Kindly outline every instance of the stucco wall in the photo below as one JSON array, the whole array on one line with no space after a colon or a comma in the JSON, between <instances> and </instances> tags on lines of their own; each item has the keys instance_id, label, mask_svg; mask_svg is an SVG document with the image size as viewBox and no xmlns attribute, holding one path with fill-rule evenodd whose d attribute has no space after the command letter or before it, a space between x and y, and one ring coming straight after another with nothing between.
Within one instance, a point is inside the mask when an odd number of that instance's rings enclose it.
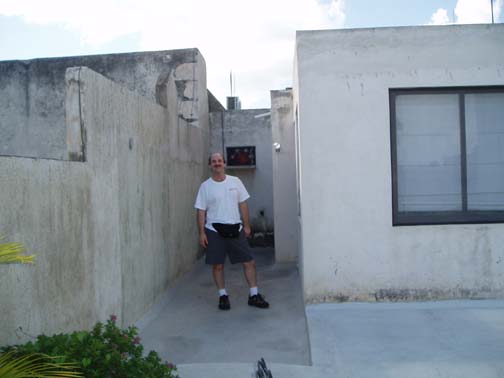
<instances>
[{"instance_id":1,"label":"stucco wall","mask_svg":"<svg viewBox=\"0 0 504 378\"><path fill-rule=\"evenodd\" d=\"M1 232L8 235L10 240L24 241L29 251L38 255L35 266L0 265L0 345L20 342L40 333L54 333L89 327L98 320L104 321L111 313L117 314L123 325L131 324L141 316L173 279L189 268L196 257L198 249L197 234L192 207L196 191L206 169L208 130L190 125L179 117L177 111L180 100L173 75L165 84L167 109L131 91L86 68L73 68L67 72L67 119L80 119L85 137L86 161L80 162L8 157L0 157L0 216Z\"/></svg>"},{"instance_id":2,"label":"stucco wall","mask_svg":"<svg viewBox=\"0 0 504 378\"><path fill-rule=\"evenodd\" d=\"M272 163L272 139L269 109L251 109L247 110L236 110L210 113L210 152L226 152L226 147L247 146L256 146L256 167L252 169L239 169L227 168L227 173L239 177L243 182L251 196L248 201L251 225L254 232L271 232L273 228L273 204ZM264 215L259 214L263 211Z\"/></svg>"},{"instance_id":3,"label":"stucco wall","mask_svg":"<svg viewBox=\"0 0 504 378\"><path fill-rule=\"evenodd\" d=\"M0 155L49 158L56 159L68 159L66 145L65 102L65 72L68 67L85 66L95 71L152 101L166 105L162 89L164 81L172 74L176 81L176 89L180 99L177 112L189 122L202 118L200 111L204 111L207 102L205 64L201 55L197 49L177 50L84 56L38 59L22 61L0 61Z\"/></svg>"},{"instance_id":4,"label":"stucco wall","mask_svg":"<svg viewBox=\"0 0 504 378\"><path fill-rule=\"evenodd\" d=\"M299 106L301 165L302 263L305 296L307 300L382 300L504 296L504 224L484 224L392 227L391 163L389 103L388 88L488 85L504 85L504 24L431 27L417 27L298 32L296 46L295 104Z\"/></svg>"},{"instance_id":5,"label":"stucco wall","mask_svg":"<svg viewBox=\"0 0 504 378\"><path fill-rule=\"evenodd\" d=\"M0 197L0 217L1 231L10 240L22 241L37 258L35 265L0 265L0 345L27 340L29 335L89 327L94 319L104 319L107 314L121 312L121 281L117 221L109 222L118 215L117 202L113 200L112 191L117 188L113 180L117 173L103 166L96 169L101 173L94 180L90 166L68 162L20 158L0 157L0 175L2 186Z\"/></svg>"},{"instance_id":6,"label":"stucco wall","mask_svg":"<svg viewBox=\"0 0 504 378\"><path fill-rule=\"evenodd\" d=\"M280 145L279 150L273 149L272 155L273 171L273 192L274 214L275 244L275 253L276 261L297 261L299 245L298 234L298 208L296 174L295 143L295 126L293 110L292 90L271 91L271 111L272 141Z\"/></svg>"}]
</instances>

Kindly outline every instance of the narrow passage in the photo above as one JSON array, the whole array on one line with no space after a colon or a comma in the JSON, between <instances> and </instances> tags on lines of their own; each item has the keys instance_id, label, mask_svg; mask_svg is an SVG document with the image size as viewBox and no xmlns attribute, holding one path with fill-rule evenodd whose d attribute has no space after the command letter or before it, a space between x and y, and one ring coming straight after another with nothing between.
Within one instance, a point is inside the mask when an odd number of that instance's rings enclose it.
<instances>
[{"instance_id":1,"label":"narrow passage","mask_svg":"<svg viewBox=\"0 0 504 378\"><path fill-rule=\"evenodd\" d=\"M162 298L137 324L146 351L156 350L161 357L176 364L237 362L252 363L263 357L270 363L281 363L301 365L310 365L310 355L307 328L299 274L295 263L274 263L274 251L270 248L254 248L260 290L271 304L271 308L266 310L254 308L247 305L248 288L243 276L241 264L233 266L227 262L225 267L226 283L232 307L230 311L221 311L217 309L218 299L216 289L212 280L210 267L206 266L202 259L196 262L192 270L177 281L175 285L166 292Z\"/></svg>"}]
</instances>

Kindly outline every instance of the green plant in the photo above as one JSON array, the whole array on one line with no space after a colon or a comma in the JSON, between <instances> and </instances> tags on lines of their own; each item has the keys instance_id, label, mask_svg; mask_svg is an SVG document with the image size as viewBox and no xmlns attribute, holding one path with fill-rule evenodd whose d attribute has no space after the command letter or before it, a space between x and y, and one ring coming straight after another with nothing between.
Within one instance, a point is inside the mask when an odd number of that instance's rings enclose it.
<instances>
[{"instance_id":1,"label":"green plant","mask_svg":"<svg viewBox=\"0 0 504 378\"><path fill-rule=\"evenodd\" d=\"M41 354L31 354L18 356L17 357L13 351L0 355L0 377L5 378L23 378L28 377L47 378L51 377L56 378L61 378L82 377L82 373L76 371L77 365L73 363L67 363L55 362L56 358Z\"/></svg>"},{"instance_id":2,"label":"green plant","mask_svg":"<svg viewBox=\"0 0 504 378\"><path fill-rule=\"evenodd\" d=\"M25 264L34 262L34 255L21 255L26 250L24 245L20 243L16 242L9 242L7 243L0 243L0 263L25 263ZM3 240L5 237L0 236L0 240Z\"/></svg>"},{"instance_id":3,"label":"green plant","mask_svg":"<svg viewBox=\"0 0 504 378\"><path fill-rule=\"evenodd\" d=\"M35 342L29 342L25 344L7 348L8 351L13 350L16 354L23 355L34 353L42 353L52 356L60 356L55 361L62 362L76 362L87 378L177 378L175 365L163 362L155 351L151 351L147 356L143 357L143 347L140 342L138 331L134 326L126 329L120 329L116 324L117 317L112 315L106 324L97 323L91 331L80 331L67 334L60 334L52 336L40 335Z\"/></svg>"}]
</instances>

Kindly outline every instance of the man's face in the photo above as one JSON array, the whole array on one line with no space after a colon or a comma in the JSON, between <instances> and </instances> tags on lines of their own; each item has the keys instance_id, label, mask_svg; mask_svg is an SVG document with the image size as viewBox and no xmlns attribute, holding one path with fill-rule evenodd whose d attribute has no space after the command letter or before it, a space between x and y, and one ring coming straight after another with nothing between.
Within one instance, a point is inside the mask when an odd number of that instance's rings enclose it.
<instances>
[{"instance_id":1,"label":"man's face","mask_svg":"<svg viewBox=\"0 0 504 378\"><path fill-rule=\"evenodd\" d=\"M222 155L218 153L211 155L210 163L210 167L212 172L217 173L223 173L225 168L225 164Z\"/></svg>"}]
</instances>

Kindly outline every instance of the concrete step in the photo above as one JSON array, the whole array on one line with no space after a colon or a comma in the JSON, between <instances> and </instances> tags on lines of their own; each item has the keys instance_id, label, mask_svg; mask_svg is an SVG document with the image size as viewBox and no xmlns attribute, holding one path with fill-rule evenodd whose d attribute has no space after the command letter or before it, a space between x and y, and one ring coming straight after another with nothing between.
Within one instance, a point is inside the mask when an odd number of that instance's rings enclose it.
<instances>
[{"instance_id":1,"label":"concrete step","mask_svg":"<svg viewBox=\"0 0 504 378\"><path fill-rule=\"evenodd\" d=\"M257 363L202 363L200 364L181 364L177 366L180 378L256 378ZM267 367L271 371L273 378L322 378L337 377L334 368L273 363L267 363Z\"/></svg>"}]
</instances>

